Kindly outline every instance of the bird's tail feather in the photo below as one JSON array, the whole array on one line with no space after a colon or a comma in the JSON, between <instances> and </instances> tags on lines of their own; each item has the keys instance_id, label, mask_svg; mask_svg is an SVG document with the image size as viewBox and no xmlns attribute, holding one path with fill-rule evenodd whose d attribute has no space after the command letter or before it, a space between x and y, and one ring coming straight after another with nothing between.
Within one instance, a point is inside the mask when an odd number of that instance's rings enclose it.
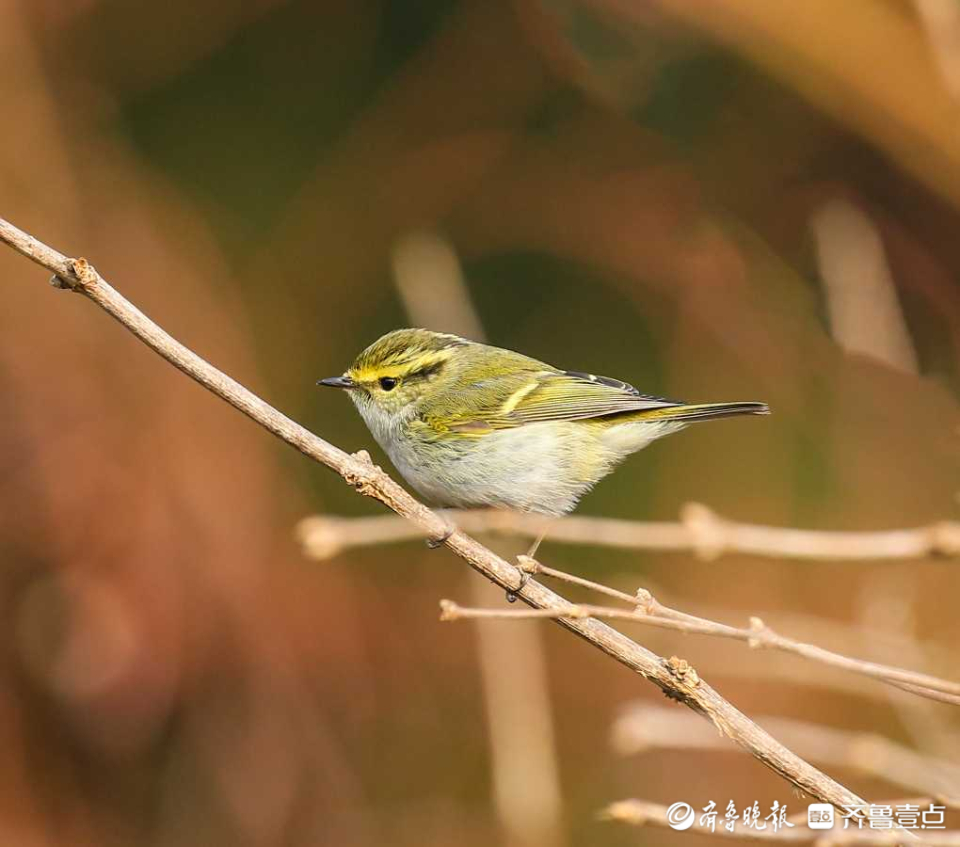
<instances>
[{"instance_id":1,"label":"bird's tail feather","mask_svg":"<svg viewBox=\"0 0 960 847\"><path fill-rule=\"evenodd\" d=\"M755 402L728 402L724 403L696 404L669 406L644 411L637 416L637 420L689 422L743 415L765 415L770 413L769 407L765 403Z\"/></svg>"}]
</instances>

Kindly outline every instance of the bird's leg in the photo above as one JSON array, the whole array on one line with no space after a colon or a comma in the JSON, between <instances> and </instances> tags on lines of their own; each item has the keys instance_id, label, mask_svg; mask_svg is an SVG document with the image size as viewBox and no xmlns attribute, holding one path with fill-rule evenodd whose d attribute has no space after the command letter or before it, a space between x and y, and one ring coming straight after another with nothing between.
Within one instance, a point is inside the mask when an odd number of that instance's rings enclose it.
<instances>
[{"instance_id":1,"label":"bird's leg","mask_svg":"<svg viewBox=\"0 0 960 847\"><path fill-rule=\"evenodd\" d=\"M516 601L518 592L522 591L526 585L535 569L536 563L534 557L548 530L544 529L538 535L526 554L519 556L518 561L517 569L519 573L519 583L517 588L507 592L506 599L511 603ZM524 560L529 560L529 564Z\"/></svg>"}]
</instances>

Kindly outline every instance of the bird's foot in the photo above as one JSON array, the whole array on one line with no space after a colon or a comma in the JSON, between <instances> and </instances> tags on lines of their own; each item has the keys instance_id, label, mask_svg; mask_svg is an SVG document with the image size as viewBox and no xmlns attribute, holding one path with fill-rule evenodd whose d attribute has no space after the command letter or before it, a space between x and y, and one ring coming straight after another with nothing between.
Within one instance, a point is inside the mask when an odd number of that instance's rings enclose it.
<instances>
[{"instance_id":1,"label":"bird's foot","mask_svg":"<svg viewBox=\"0 0 960 847\"><path fill-rule=\"evenodd\" d=\"M513 603L518 599L518 594L523 591L533 574L538 572L540 566L538 562L529 555L521 555L517 557L518 585L515 589L508 590L506 594L506 598L508 602Z\"/></svg>"},{"instance_id":2,"label":"bird's foot","mask_svg":"<svg viewBox=\"0 0 960 847\"><path fill-rule=\"evenodd\" d=\"M432 537L426 539L426 546L430 549L436 549L444 544L457 531L457 527L447 518L440 513L444 520L446 525L444 532L440 537Z\"/></svg>"}]
</instances>

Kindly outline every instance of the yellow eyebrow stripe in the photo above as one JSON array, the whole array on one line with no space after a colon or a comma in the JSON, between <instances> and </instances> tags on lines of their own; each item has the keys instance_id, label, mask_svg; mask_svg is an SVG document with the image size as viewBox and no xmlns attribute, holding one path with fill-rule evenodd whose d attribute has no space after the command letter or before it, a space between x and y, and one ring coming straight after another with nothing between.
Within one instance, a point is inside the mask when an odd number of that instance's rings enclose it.
<instances>
[{"instance_id":1,"label":"yellow eyebrow stripe","mask_svg":"<svg viewBox=\"0 0 960 847\"><path fill-rule=\"evenodd\" d=\"M386 360L375 365L365 366L350 373L354 380L361 383L374 381L383 376L402 378L416 372L445 362L452 356L454 351L449 349L437 351L432 351L402 359L398 356L391 357Z\"/></svg>"},{"instance_id":2,"label":"yellow eyebrow stripe","mask_svg":"<svg viewBox=\"0 0 960 847\"><path fill-rule=\"evenodd\" d=\"M445 350L433 351L412 357L403 363L403 367L409 372L413 372L444 363L450 359L454 351L446 348Z\"/></svg>"},{"instance_id":3,"label":"yellow eyebrow stripe","mask_svg":"<svg viewBox=\"0 0 960 847\"><path fill-rule=\"evenodd\" d=\"M513 412L522 400L539 386L539 381L533 380L512 393L504 402L499 410L502 415L508 415Z\"/></svg>"}]
</instances>

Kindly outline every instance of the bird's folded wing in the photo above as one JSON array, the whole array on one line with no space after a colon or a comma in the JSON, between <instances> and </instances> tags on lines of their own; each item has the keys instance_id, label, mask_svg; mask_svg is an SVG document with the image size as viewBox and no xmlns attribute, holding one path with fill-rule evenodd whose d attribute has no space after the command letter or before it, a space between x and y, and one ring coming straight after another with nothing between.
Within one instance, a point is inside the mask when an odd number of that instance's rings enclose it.
<instances>
[{"instance_id":1,"label":"bird's folded wing","mask_svg":"<svg viewBox=\"0 0 960 847\"><path fill-rule=\"evenodd\" d=\"M467 435L483 435L494 430L512 428L538 422L582 420L644 410L652 410L681 405L676 402L642 394L629 384L617 380L584 373L568 371L538 370L486 378L440 403L428 422L435 430L456 432Z\"/></svg>"}]
</instances>

